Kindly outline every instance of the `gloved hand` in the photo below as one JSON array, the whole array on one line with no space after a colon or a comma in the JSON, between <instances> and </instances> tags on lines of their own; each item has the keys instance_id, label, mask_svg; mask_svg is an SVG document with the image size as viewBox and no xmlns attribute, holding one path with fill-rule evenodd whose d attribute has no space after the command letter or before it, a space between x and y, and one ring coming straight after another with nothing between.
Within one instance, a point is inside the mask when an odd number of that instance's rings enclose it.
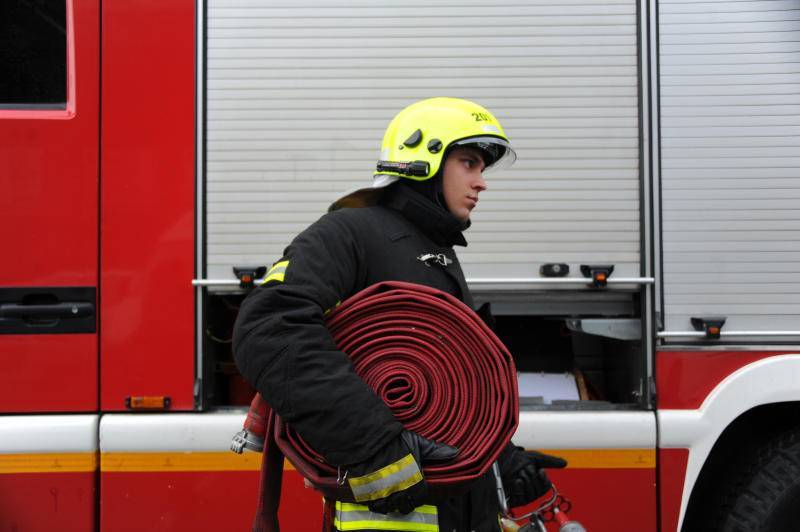
<instances>
[{"instance_id":1,"label":"gloved hand","mask_svg":"<svg viewBox=\"0 0 800 532\"><path fill-rule=\"evenodd\" d=\"M499 458L502 480L510 508L523 506L537 499L549 491L553 485L543 469L547 468L563 468L567 466L567 461L559 457L548 455L535 451L527 451L523 448L509 444Z\"/></svg>"},{"instance_id":2,"label":"gloved hand","mask_svg":"<svg viewBox=\"0 0 800 532\"><path fill-rule=\"evenodd\" d=\"M425 439L412 431L404 430L401 434L368 459L348 468L349 477L348 482L357 502L366 503L370 511L384 514L396 511L407 515L423 502L427 494L427 487L422 472L422 465L446 462L453 459L460 452L457 448Z\"/></svg>"}]
</instances>

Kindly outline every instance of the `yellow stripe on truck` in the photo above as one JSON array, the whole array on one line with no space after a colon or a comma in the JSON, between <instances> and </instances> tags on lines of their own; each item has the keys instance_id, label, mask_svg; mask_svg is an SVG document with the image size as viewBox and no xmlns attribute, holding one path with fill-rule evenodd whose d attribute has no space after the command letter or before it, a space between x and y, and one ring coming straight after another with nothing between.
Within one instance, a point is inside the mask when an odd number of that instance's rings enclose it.
<instances>
[{"instance_id":1,"label":"yellow stripe on truck","mask_svg":"<svg viewBox=\"0 0 800 532\"><path fill-rule=\"evenodd\" d=\"M256 471L260 470L261 460L261 453L246 452L240 455L226 451L224 452L114 452L101 454L101 470L110 472L121 471ZM656 451L652 449L600 449L582 450L541 449L542 452L563 457L569 462L568 469L653 469L656 464ZM295 468L286 460L283 466L287 471Z\"/></svg>"},{"instance_id":2,"label":"yellow stripe on truck","mask_svg":"<svg viewBox=\"0 0 800 532\"><path fill-rule=\"evenodd\" d=\"M97 470L97 452L85 452L83 453L40 453L18 454L0 454L0 474L35 473L56 473L91 472Z\"/></svg>"},{"instance_id":3,"label":"yellow stripe on truck","mask_svg":"<svg viewBox=\"0 0 800 532\"><path fill-rule=\"evenodd\" d=\"M261 466L262 454L251 452L239 454L227 451L223 452L111 452L101 453L101 472L134 472L195 471L259 471Z\"/></svg>"},{"instance_id":4,"label":"yellow stripe on truck","mask_svg":"<svg viewBox=\"0 0 800 532\"><path fill-rule=\"evenodd\" d=\"M101 471L110 472L214 471L260 471L262 454L249 452L238 455L229 451L209 452L188 452L107 452L98 454L93 452L77 453L48 453L0 454L0 474L32 473L85 472L95 471L100 466ZM652 449L597 449L585 450L540 449L540 451L565 458L569 462L568 469L651 469L656 467L656 451ZM286 470L294 470L287 460L284 466Z\"/></svg>"},{"instance_id":5,"label":"yellow stripe on truck","mask_svg":"<svg viewBox=\"0 0 800 532\"><path fill-rule=\"evenodd\" d=\"M577 450L573 449L565 450L556 449L552 450L536 449L541 452L561 457L568 461L568 469L652 469L656 467L656 449L583 449Z\"/></svg>"}]
</instances>

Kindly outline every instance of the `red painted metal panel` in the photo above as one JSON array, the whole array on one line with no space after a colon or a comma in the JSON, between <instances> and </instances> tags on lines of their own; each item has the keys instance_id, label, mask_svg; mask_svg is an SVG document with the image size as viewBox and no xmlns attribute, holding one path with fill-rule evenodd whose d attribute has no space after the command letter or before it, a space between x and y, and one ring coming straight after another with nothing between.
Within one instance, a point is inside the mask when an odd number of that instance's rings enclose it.
<instances>
[{"instance_id":1,"label":"red painted metal panel","mask_svg":"<svg viewBox=\"0 0 800 532\"><path fill-rule=\"evenodd\" d=\"M194 355L194 297L191 283L194 273L194 178L195 0L105 0L102 7L103 45L102 183L101 214L103 229L101 236L101 313L103 332L101 339L101 405L103 410L122 410L127 395L164 395L172 398L172 409L193 409Z\"/></svg>"},{"instance_id":2,"label":"red painted metal panel","mask_svg":"<svg viewBox=\"0 0 800 532\"><path fill-rule=\"evenodd\" d=\"M0 286L95 286L97 281L98 128L99 32L97 1L76 3L68 2L68 24L67 39L68 63L68 101L66 110L0 110L0 190L0 211L3 215L0 236L6 250L15 252L12 259L0 262Z\"/></svg>"},{"instance_id":3,"label":"red painted metal panel","mask_svg":"<svg viewBox=\"0 0 800 532\"><path fill-rule=\"evenodd\" d=\"M588 469L569 468L564 470L547 471L561 493L574 504L569 516L578 521L592 532L618 532L622 531L655 532L657 528L656 513L655 469L612 469L608 468ZM554 532L559 529L552 523L548 523L548 530Z\"/></svg>"},{"instance_id":4,"label":"red painted metal panel","mask_svg":"<svg viewBox=\"0 0 800 532\"><path fill-rule=\"evenodd\" d=\"M729 375L744 366L764 358L789 353L789 351L659 351L656 359L656 368L658 395L658 409L697 409L713 389Z\"/></svg>"},{"instance_id":5,"label":"red painted metal panel","mask_svg":"<svg viewBox=\"0 0 800 532\"><path fill-rule=\"evenodd\" d=\"M258 481L258 472L205 472L175 473L102 473L101 529L119 531L132 530L182 531L197 530L248 530L255 510ZM570 516L580 521L592 532L617 532L624 530L647 532L656 530L655 469L569 469L553 472L551 476L561 490L575 504ZM287 532L304 532L321 529L321 498L316 492L304 487L301 476L295 471L284 471L284 483L280 512L281 529Z\"/></svg>"},{"instance_id":6,"label":"red painted metal panel","mask_svg":"<svg viewBox=\"0 0 800 532\"><path fill-rule=\"evenodd\" d=\"M255 510L258 485L258 472L227 471L223 472L187 472L101 473L101 529L119 531L143 531L249 530ZM314 491L304 487L302 479L296 471L288 470L284 472L284 488L279 515L284 532L321 530L321 497Z\"/></svg>"},{"instance_id":7,"label":"red painted metal panel","mask_svg":"<svg viewBox=\"0 0 800 532\"><path fill-rule=\"evenodd\" d=\"M677 532L685 477L689 453L689 449L660 449L659 454L659 481L660 503L660 532Z\"/></svg>"},{"instance_id":8,"label":"red painted metal panel","mask_svg":"<svg viewBox=\"0 0 800 532\"><path fill-rule=\"evenodd\" d=\"M0 239L6 254L0 264L0 287L96 287L98 276L98 169L99 109L98 96L99 64L99 9L97 0L67 2L68 100L66 110L0 110L0 214ZM87 334L0 335L0 406L0 412L88 411L97 409L97 335Z\"/></svg>"},{"instance_id":9,"label":"red painted metal panel","mask_svg":"<svg viewBox=\"0 0 800 532\"><path fill-rule=\"evenodd\" d=\"M95 507L96 491L96 472L86 473L36 473L0 474L0 530L34 532L84 532L96 529Z\"/></svg>"},{"instance_id":10,"label":"red painted metal panel","mask_svg":"<svg viewBox=\"0 0 800 532\"><path fill-rule=\"evenodd\" d=\"M78 412L95 410L97 403L97 339L95 334L56 335L14 335L0 336L0 367L4 368L0 373L0 410L4 413L56 412Z\"/></svg>"}]
</instances>

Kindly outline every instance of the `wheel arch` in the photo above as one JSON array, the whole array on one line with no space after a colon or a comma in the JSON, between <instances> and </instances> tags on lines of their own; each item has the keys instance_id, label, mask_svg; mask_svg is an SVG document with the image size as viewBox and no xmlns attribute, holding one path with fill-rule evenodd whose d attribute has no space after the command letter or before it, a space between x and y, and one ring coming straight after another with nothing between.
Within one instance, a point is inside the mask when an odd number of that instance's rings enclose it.
<instances>
[{"instance_id":1,"label":"wheel arch","mask_svg":"<svg viewBox=\"0 0 800 532\"><path fill-rule=\"evenodd\" d=\"M742 427L747 428L748 422L770 411L770 407L783 408L785 404L800 404L800 354L793 353L767 357L742 367L729 375L717 385L696 410L658 410L659 449L689 449L682 491L678 529L682 528L690 497L694 493L698 479L717 443L730 440ZM725 434L730 427L731 431Z\"/></svg>"},{"instance_id":2,"label":"wheel arch","mask_svg":"<svg viewBox=\"0 0 800 532\"><path fill-rule=\"evenodd\" d=\"M722 500L722 491L719 487L728 485L734 481L735 464L751 459L755 450L787 429L800 427L800 401L790 401L778 403L770 403L757 406L741 414L728 425L719 436L705 460L689 497L684 516L682 530L706 530L716 520L712 508L717 508Z\"/></svg>"}]
</instances>

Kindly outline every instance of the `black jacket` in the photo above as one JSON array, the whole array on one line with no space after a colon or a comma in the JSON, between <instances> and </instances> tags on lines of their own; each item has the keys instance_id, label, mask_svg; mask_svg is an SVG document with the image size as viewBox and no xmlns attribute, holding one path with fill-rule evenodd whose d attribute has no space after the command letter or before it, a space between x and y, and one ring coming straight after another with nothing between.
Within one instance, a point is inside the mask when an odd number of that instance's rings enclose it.
<instances>
[{"instance_id":1,"label":"black jacket","mask_svg":"<svg viewBox=\"0 0 800 532\"><path fill-rule=\"evenodd\" d=\"M380 281L397 280L427 285L452 294L473 308L473 302L452 245L467 245L461 232L464 225L449 213L421 195L400 184L394 184L377 206L337 210L325 215L295 238L280 261L288 261L283 282L271 282L254 290L243 302L234 330L234 355L240 371L279 415L332 465L348 465L365 460L404 429L388 408L355 373L346 355L337 349L324 323L325 312L364 288ZM439 504L440 531L497 531L497 505L494 479L490 472L465 495ZM443 254L453 262L445 267L437 264L427 265L417 258L426 254Z\"/></svg>"}]
</instances>

